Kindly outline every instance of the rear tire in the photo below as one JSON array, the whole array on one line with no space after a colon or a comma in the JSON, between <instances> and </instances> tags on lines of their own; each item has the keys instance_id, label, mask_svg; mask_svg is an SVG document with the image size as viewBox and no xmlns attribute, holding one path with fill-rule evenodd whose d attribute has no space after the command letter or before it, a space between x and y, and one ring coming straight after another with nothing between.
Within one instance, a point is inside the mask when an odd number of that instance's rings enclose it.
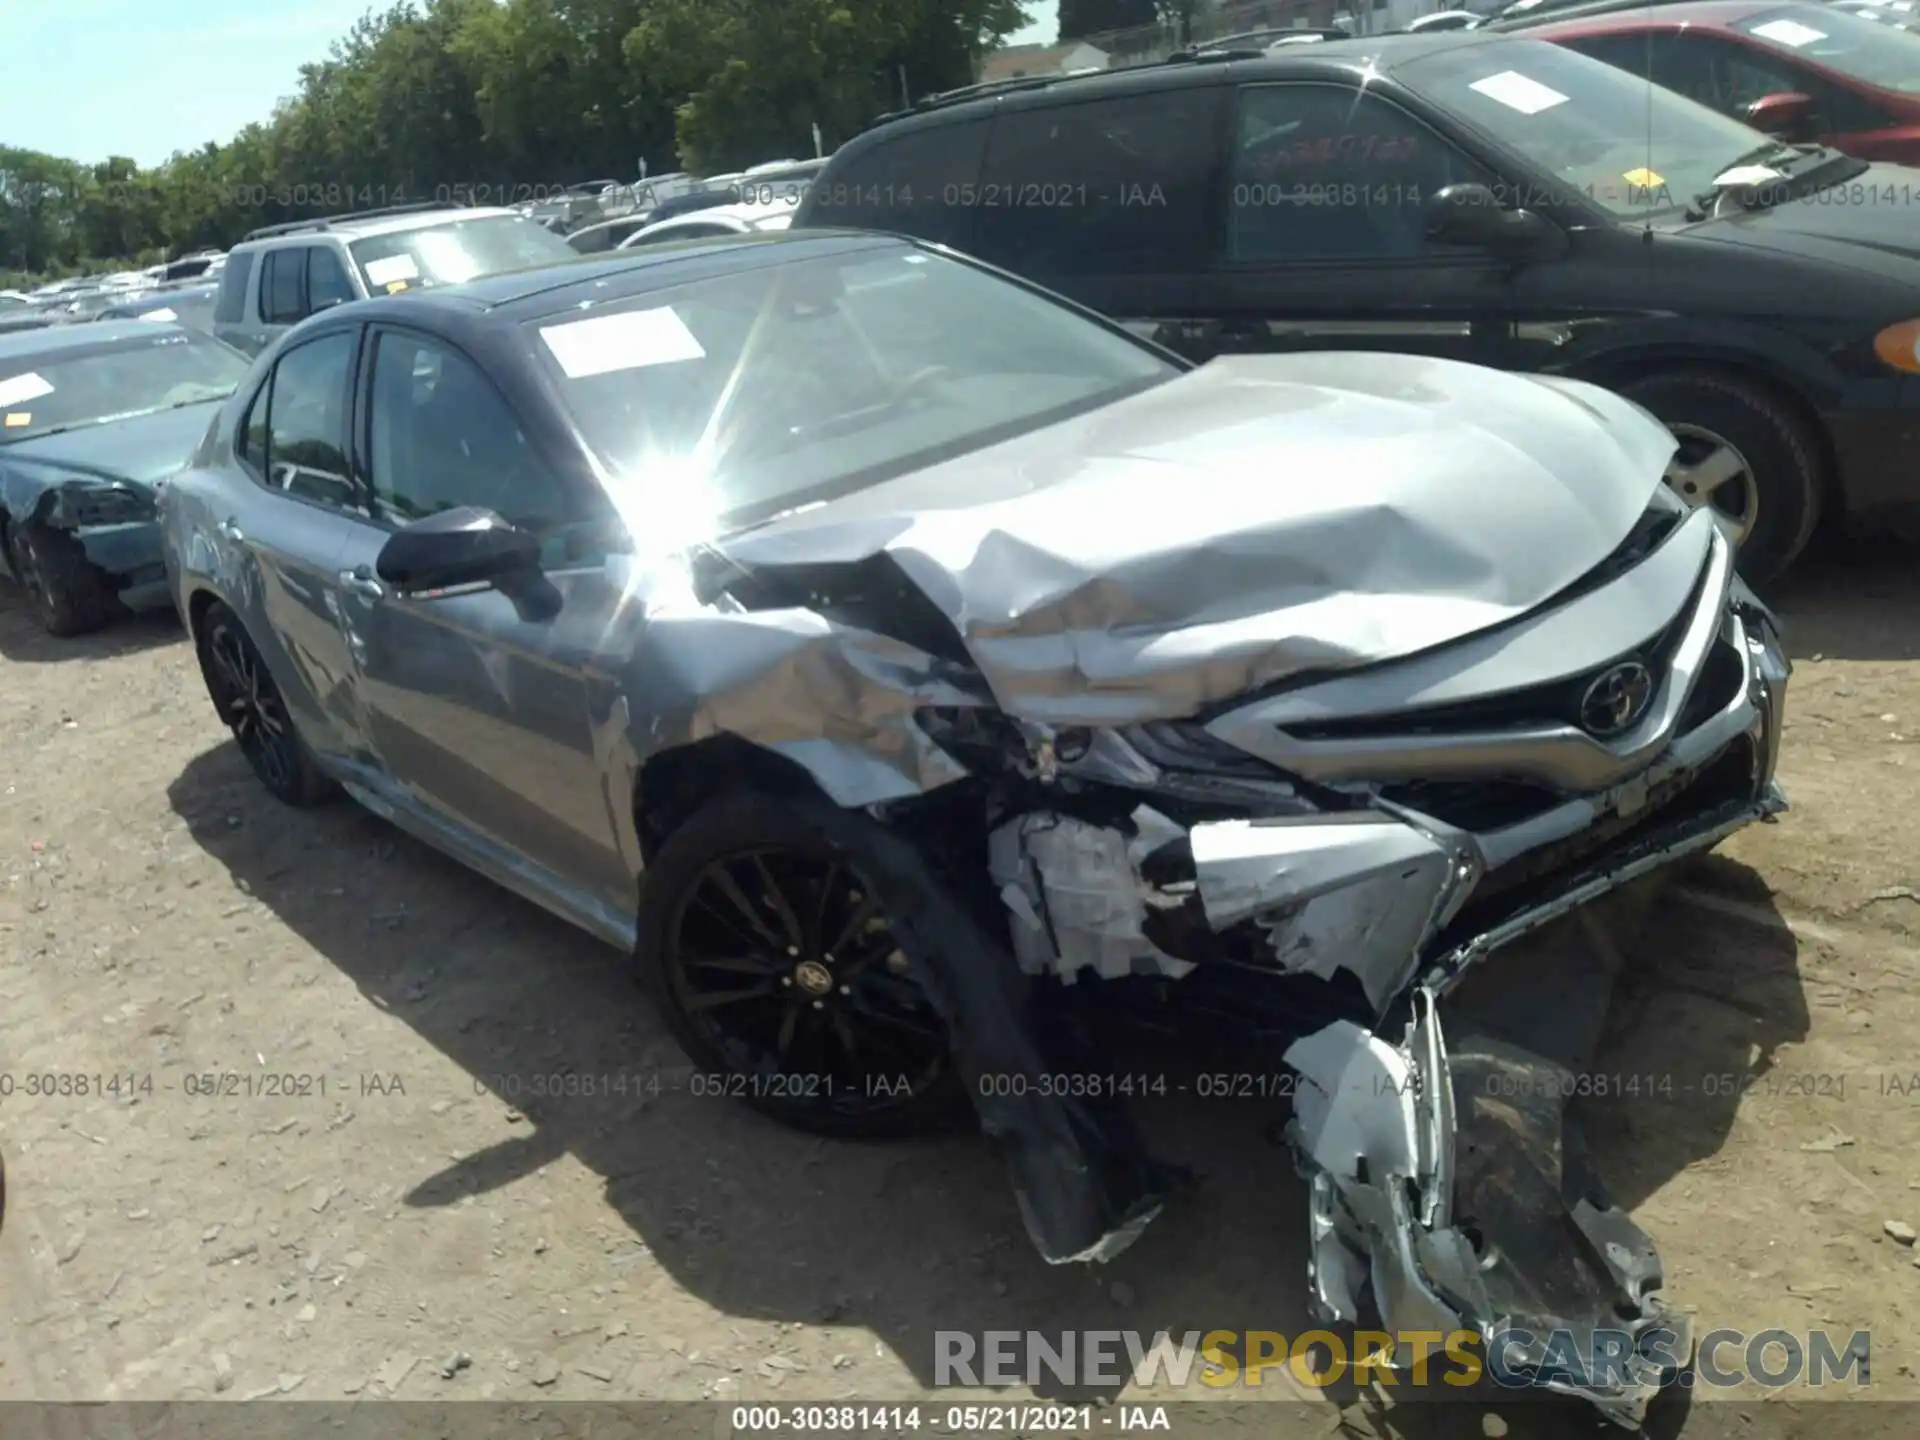
<instances>
[{"instance_id":1,"label":"rear tire","mask_svg":"<svg viewBox=\"0 0 1920 1440\"><path fill-rule=\"evenodd\" d=\"M1807 546L1821 518L1823 496L1821 450L1817 435L1790 405L1764 387L1733 374L1707 369L1665 371L1623 386L1621 391L1671 427L1681 447L1667 481L1691 505L1711 504L1744 528L1736 568L1751 584L1764 585L1780 577ZM1709 495L1702 484L1689 493L1691 466L1708 472L1715 449L1734 452L1745 474ZM1743 491L1744 506L1727 503L1736 489Z\"/></svg>"},{"instance_id":2,"label":"rear tire","mask_svg":"<svg viewBox=\"0 0 1920 1440\"><path fill-rule=\"evenodd\" d=\"M50 636L69 638L99 630L123 610L108 576L89 561L75 537L34 520L15 528L8 537L9 561L36 615Z\"/></svg>"},{"instance_id":3,"label":"rear tire","mask_svg":"<svg viewBox=\"0 0 1920 1440\"><path fill-rule=\"evenodd\" d=\"M863 844L877 823L819 799L737 794L711 802L671 834L643 875L636 960L642 981L693 1064L702 1093L729 1096L797 1130L839 1138L895 1138L950 1129L972 1114L948 1054L945 1026L902 964L873 886L861 873Z\"/></svg>"},{"instance_id":4,"label":"rear tire","mask_svg":"<svg viewBox=\"0 0 1920 1440\"><path fill-rule=\"evenodd\" d=\"M338 787L322 772L295 725L269 669L235 612L217 600L203 613L195 635L196 654L210 698L260 782L276 798L289 805L304 808L324 802L335 794Z\"/></svg>"}]
</instances>

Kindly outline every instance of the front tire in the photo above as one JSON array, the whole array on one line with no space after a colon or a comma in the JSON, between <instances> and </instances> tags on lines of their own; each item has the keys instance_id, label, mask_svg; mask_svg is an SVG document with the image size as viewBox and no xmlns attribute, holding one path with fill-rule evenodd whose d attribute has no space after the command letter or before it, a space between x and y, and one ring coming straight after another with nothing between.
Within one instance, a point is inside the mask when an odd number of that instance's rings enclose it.
<instances>
[{"instance_id":1,"label":"front tire","mask_svg":"<svg viewBox=\"0 0 1920 1440\"><path fill-rule=\"evenodd\" d=\"M8 537L9 561L45 631L56 638L71 638L100 629L117 615L122 608L107 575L90 562L75 537L35 520L17 527Z\"/></svg>"},{"instance_id":2,"label":"front tire","mask_svg":"<svg viewBox=\"0 0 1920 1440\"><path fill-rule=\"evenodd\" d=\"M969 1111L951 1063L943 1021L908 971L863 868L863 842L877 823L817 799L740 795L713 801L671 834L643 876L636 956L643 982L695 1067L694 1081L706 1092L735 1098L792 1128L839 1138L894 1138L949 1128Z\"/></svg>"},{"instance_id":3,"label":"front tire","mask_svg":"<svg viewBox=\"0 0 1920 1440\"><path fill-rule=\"evenodd\" d=\"M1713 506L1739 533L1738 570L1751 584L1764 585L1778 578L1807 546L1821 517L1823 491L1819 442L1811 428L1788 404L1763 387L1733 374L1704 369L1663 372L1624 387L1623 393L1645 407L1670 428L1680 445L1666 481L1691 507Z\"/></svg>"},{"instance_id":4,"label":"front tire","mask_svg":"<svg viewBox=\"0 0 1920 1440\"><path fill-rule=\"evenodd\" d=\"M268 667L235 612L217 600L208 607L196 631L196 653L210 698L260 782L281 802L303 808L320 803L333 796L336 786L322 772L298 732Z\"/></svg>"}]
</instances>

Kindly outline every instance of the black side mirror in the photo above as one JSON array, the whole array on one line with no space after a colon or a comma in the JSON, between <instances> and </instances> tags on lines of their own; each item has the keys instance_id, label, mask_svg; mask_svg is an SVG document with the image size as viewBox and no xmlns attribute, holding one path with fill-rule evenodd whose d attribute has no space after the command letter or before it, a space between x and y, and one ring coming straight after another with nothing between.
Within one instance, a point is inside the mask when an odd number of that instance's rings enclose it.
<instances>
[{"instance_id":1,"label":"black side mirror","mask_svg":"<svg viewBox=\"0 0 1920 1440\"><path fill-rule=\"evenodd\" d=\"M1551 247L1562 234L1552 222L1530 210L1504 207L1489 186L1474 183L1445 186L1431 196L1427 224L1427 238L1444 243L1474 246L1516 258L1538 254Z\"/></svg>"},{"instance_id":2,"label":"black side mirror","mask_svg":"<svg viewBox=\"0 0 1920 1440\"><path fill-rule=\"evenodd\" d=\"M377 576L404 595L487 583L505 590L518 587L539 573L540 542L536 536L512 526L496 513L480 507L464 507L429 515L396 532L381 549L375 564Z\"/></svg>"}]
</instances>

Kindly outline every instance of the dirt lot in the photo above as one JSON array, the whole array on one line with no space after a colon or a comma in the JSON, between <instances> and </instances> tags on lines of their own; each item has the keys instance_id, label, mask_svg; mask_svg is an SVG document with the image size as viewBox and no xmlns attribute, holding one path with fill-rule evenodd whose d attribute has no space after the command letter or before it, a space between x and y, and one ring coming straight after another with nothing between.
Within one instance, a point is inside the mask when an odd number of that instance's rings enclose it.
<instances>
[{"instance_id":1,"label":"dirt lot","mask_svg":"<svg viewBox=\"0 0 1920 1440\"><path fill-rule=\"evenodd\" d=\"M936 1328L1302 1329L1302 1193L1286 1159L1243 1108L1164 1102L1144 1118L1160 1152L1200 1170L1201 1189L1105 1272L1046 1268L1029 1248L1000 1165L977 1139L876 1148L799 1139L726 1102L609 1081L680 1065L681 1057L633 991L627 962L346 804L297 815L266 798L216 726L180 631L166 619L134 620L83 643L52 643L0 595L0 1076L11 1202L0 1247L0 1398L908 1398L930 1394ZM1910 556L1853 555L1819 562L1782 599L1797 663L1782 775L1796 808L1780 824L1743 833L1664 898L1616 1001L1605 1073L1670 1075L1677 1089L1597 1103L1591 1124L1603 1172L1663 1248L1673 1292L1702 1325L1872 1330L1871 1395L1920 1400L1920 1261L1883 1228L1920 1210L1920 581ZM1268 1431L1367 1434L1412 1429L1361 1396L1270 1409ZM189 1075L302 1076L305 1095L193 1094ZM123 1076L118 1096L27 1095L30 1075ZM600 1076L594 1098L533 1099L537 1076ZM1797 1390L1753 1413L1814 1425L1824 1398ZM1680 1419L1688 1436L1722 1432L1705 1398ZM1234 1399L1300 1399L1283 1377ZM1461 1434L1505 1433L1475 1411Z\"/></svg>"}]
</instances>

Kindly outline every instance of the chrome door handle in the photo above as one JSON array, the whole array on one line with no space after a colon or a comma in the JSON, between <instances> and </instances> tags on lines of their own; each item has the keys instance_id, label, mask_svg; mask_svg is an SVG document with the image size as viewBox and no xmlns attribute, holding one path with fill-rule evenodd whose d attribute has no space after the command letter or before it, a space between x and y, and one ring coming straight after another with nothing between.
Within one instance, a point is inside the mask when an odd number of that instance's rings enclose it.
<instances>
[{"instance_id":1,"label":"chrome door handle","mask_svg":"<svg viewBox=\"0 0 1920 1440\"><path fill-rule=\"evenodd\" d=\"M232 519L228 517L217 524L216 529L220 537L232 543L242 543L245 538L244 534Z\"/></svg>"},{"instance_id":2,"label":"chrome door handle","mask_svg":"<svg viewBox=\"0 0 1920 1440\"><path fill-rule=\"evenodd\" d=\"M340 572L339 580L344 588L364 598L376 600L384 596L384 588L368 567L362 566Z\"/></svg>"}]
</instances>

